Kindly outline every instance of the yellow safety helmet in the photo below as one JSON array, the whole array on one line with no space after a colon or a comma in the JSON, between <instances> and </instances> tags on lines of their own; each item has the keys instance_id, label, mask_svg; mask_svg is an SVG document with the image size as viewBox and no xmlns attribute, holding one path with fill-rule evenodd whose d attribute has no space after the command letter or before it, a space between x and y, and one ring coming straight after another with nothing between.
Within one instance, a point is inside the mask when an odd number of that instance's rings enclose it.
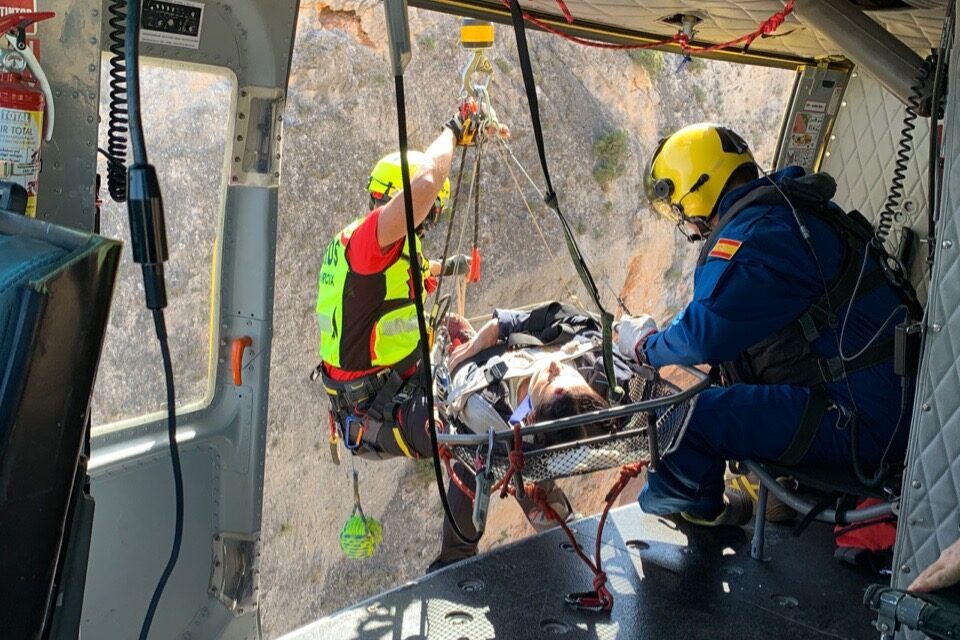
<instances>
[{"instance_id":1,"label":"yellow safety helmet","mask_svg":"<svg viewBox=\"0 0 960 640\"><path fill-rule=\"evenodd\" d=\"M387 201L402 190L401 157L399 152L393 152L380 159L372 170L368 180L367 190L375 201ZM416 173L418 168L427 162L426 156L418 151L407 151L407 158L411 179ZM443 209L450 195L450 180L446 178L437 196L436 209L436 216Z\"/></svg>"},{"instance_id":2,"label":"yellow safety helmet","mask_svg":"<svg viewBox=\"0 0 960 640\"><path fill-rule=\"evenodd\" d=\"M731 176L742 166L756 164L747 144L739 135L730 129L711 123L698 123L681 129L661 141L651 160L649 168L644 177L644 186L647 199L654 210L675 223L693 222L702 227L713 214Z\"/></svg>"}]
</instances>

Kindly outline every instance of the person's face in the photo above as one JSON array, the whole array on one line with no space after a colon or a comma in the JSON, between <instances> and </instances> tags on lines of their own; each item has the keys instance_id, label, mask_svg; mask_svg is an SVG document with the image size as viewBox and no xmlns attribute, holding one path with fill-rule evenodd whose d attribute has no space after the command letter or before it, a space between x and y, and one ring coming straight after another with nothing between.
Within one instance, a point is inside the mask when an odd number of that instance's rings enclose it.
<instances>
[{"instance_id":1,"label":"person's face","mask_svg":"<svg viewBox=\"0 0 960 640\"><path fill-rule=\"evenodd\" d=\"M579 387L585 387L589 389L589 385L579 372L574 368L555 359L549 359L531 375L528 391L534 411L547 399L554 395L573 390Z\"/></svg>"}]
</instances>

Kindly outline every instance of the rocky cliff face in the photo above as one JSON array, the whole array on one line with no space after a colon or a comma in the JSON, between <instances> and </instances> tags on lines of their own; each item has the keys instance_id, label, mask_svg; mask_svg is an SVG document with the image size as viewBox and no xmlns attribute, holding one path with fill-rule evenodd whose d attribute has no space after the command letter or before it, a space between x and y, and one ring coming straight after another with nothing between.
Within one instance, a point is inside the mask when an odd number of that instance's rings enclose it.
<instances>
[{"instance_id":1,"label":"rocky cliff face","mask_svg":"<svg viewBox=\"0 0 960 640\"><path fill-rule=\"evenodd\" d=\"M375 465L358 461L365 511L384 523L385 541L375 557L362 563L345 560L337 547L339 528L350 512L349 461L336 468L327 455L325 404L320 388L305 376L317 362L313 311L316 271L327 240L366 208L366 174L380 156L397 147L396 116L381 5L374 2L303 2L286 115L273 364L263 526L262 613L265 637L273 637L317 617L420 574L437 550L441 516L430 469L404 461ZM587 49L533 32L530 36L551 173L562 207L576 231L608 308L616 311L618 295L632 312L647 312L666 322L690 296L690 269L695 249L643 207L641 174L659 136L687 123L708 119L727 123L748 138L764 163L769 164L792 78L791 72L695 61L678 72L679 56ZM483 282L467 288L467 315L485 314L494 306L511 306L573 295L590 304L567 256L558 224L523 177L518 191L504 160L490 147L483 161L480 204L480 247L483 258ZM458 19L411 9L414 55L405 78L411 147L427 145L457 103L461 68L467 57L458 44ZM511 31L497 27L499 41L490 54L496 71L491 90L500 119L511 127L513 152L538 185L542 183ZM529 532L517 508L506 502L496 505L484 546L499 544ZM593 513L611 480L601 475L567 482L578 511ZM464 251L468 251L473 224L463 204L454 225L454 247L466 219ZM440 253L445 226L426 242L429 253ZM544 234L541 241L526 204Z\"/></svg>"}]
</instances>

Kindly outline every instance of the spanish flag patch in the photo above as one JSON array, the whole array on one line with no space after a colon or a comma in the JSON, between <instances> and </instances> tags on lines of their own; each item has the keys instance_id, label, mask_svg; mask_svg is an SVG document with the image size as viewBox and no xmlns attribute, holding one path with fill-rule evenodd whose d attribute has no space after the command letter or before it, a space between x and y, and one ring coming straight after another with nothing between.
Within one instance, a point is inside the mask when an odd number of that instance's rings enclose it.
<instances>
[{"instance_id":1,"label":"spanish flag patch","mask_svg":"<svg viewBox=\"0 0 960 640\"><path fill-rule=\"evenodd\" d=\"M709 253L709 257L718 258L730 261L742 245L742 241L725 238L720 238L717 242L714 247Z\"/></svg>"}]
</instances>

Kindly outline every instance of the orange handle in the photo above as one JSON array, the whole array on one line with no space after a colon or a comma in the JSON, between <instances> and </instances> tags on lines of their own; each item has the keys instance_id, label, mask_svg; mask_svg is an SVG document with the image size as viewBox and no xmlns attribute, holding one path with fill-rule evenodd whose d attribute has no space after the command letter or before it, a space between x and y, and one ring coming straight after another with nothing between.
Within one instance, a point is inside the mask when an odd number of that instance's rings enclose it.
<instances>
[{"instance_id":1,"label":"orange handle","mask_svg":"<svg viewBox=\"0 0 960 640\"><path fill-rule=\"evenodd\" d=\"M480 281L481 263L481 259L478 247L474 247L471 252L471 263L468 275L467 276L467 281L471 283L476 283Z\"/></svg>"},{"instance_id":2,"label":"orange handle","mask_svg":"<svg viewBox=\"0 0 960 640\"><path fill-rule=\"evenodd\" d=\"M242 375L241 373L244 350L248 347L252 346L252 339L248 336L243 336L233 340L232 345L232 355L231 360L233 376L233 381L236 386L242 385Z\"/></svg>"}]
</instances>

